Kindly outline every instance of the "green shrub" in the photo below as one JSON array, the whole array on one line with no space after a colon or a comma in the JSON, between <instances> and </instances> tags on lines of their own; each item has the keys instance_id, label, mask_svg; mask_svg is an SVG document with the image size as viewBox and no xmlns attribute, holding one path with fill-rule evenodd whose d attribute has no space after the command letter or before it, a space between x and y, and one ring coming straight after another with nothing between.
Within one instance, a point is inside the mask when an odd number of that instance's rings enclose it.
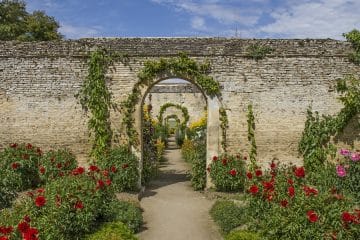
<instances>
[{"instance_id":1,"label":"green shrub","mask_svg":"<svg viewBox=\"0 0 360 240\"><path fill-rule=\"evenodd\" d=\"M86 237L85 240L137 240L137 239L127 227L126 225L121 222L113 222L111 223L106 223L101 226L96 232Z\"/></svg>"},{"instance_id":2,"label":"green shrub","mask_svg":"<svg viewBox=\"0 0 360 240\"><path fill-rule=\"evenodd\" d=\"M17 195L17 194L15 190L17 185L21 180L17 174L12 170L6 169L1 169L0 172L0 210L2 209L10 206L12 201L14 200Z\"/></svg>"},{"instance_id":3,"label":"green shrub","mask_svg":"<svg viewBox=\"0 0 360 240\"><path fill-rule=\"evenodd\" d=\"M71 171L77 167L77 162L75 156L70 152L66 149L61 149L54 151L50 151L45 154L41 160L40 166L39 167L39 171L40 179L41 179L43 183L45 183L56 178L69 174Z\"/></svg>"},{"instance_id":4,"label":"green shrub","mask_svg":"<svg viewBox=\"0 0 360 240\"><path fill-rule=\"evenodd\" d=\"M259 235L256 233L248 231L242 230L236 230L238 231L233 231L228 234L225 238L225 240L259 240L261 239Z\"/></svg>"},{"instance_id":5,"label":"green shrub","mask_svg":"<svg viewBox=\"0 0 360 240\"><path fill-rule=\"evenodd\" d=\"M0 154L0 171L12 171L15 173L11 175L17 183L11 186L14 187L16 191L22 191L31 188L37 187L40 183L40 179L38 169L39 162L41 157L42 153L41 149L33 146L30 144L20 144L22 145L15 144L11 144L11 146L3 150Z\"/></svg>"},{"instance_id":6,"label":"green shrub","mask_svg":"<svg viewBox=\"0 0 360 240\"><path fill-rule=\"evenodd\" d=\"M138 232L143 222L142 212L140 208L136 207L134 204L127 202L123 201L113 200L106 206L106 210L104 214L104 221L109 221L107 222L115 221L119 221L125 224L128 228L134 232Z\"/></svg>"},{"instance_id":7,"label":"green shrub","mask_svg":"<svg viewBox=\"0 0 360 240\"><path fill-rule=\"evenodd\" d=\"M239 155L236 156L228 155L218 157L214 155L213 160L209 167L210 175L213 182L217 190L222 191L241 191L244 189L245 173L245 163Z\"/></svg>"},{"instance_id":8,"label":"green shrub","mask_svg":"<svg viewBox=\"0 0 360 240\"><path fill-rule=\"evenodd\" d=\"M213 206L210 211L210 214L214 220L219 226L222 232L226 234L228 233L235 228L245 223L246 219L245 212L243 208L236 206L235 202L229 201L217 201Z\"/></svg>"},{"instance_id":9,"label":"green shrub","mask_svg":"<svg viewBox=\"0 0 360 240\"><path fill-rule=\"evenodd\" d=\"M121 146L111 150L107 157L98 162L100 169L105 169L108 173L111 179L114 190L118 192L121 192L125 190L136 190L138 186L139 173L138 168L139 161L137 157L125 146Z\"/></svg>"},{"instance_id":10,"label":"green shrub","mask_svg":"<svg viewBox=\"0 0 360 240\"><path fill-rule=\"evenodd\" d=\"M191 173L191 183L195 191L196 190L201 190L205 188L206 184L206 145L204 144L195 144L196 148L195 152L191 161L192 162Z\"/></svg>"},{"instance_id":11,"label":"green shrub","mask_svg":"<svg viewBox=\"0 0 360 240\"><path fill-rule=\"evenodd\" d=\"M185 132L183 127L181 126L180 126L176 129L175 136L175 140L177 145L181 147L184 141L185 137Z\"/></svg>"}]
</instances>

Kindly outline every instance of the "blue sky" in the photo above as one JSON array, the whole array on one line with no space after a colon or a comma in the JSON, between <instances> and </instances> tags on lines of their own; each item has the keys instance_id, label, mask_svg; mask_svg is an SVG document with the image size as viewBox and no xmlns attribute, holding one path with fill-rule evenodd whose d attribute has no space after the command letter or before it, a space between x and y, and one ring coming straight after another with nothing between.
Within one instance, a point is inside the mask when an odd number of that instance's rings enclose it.
<instances>
[{"instance_id":1,"label":"blue sky","mask_svg":"<svg viewBox=\"0 0 360 240\"><path fill-rule=\"evenodd\" d=\"M324 38L343 39L342 34L355 28L360 29L360 0L26 0L28 11L43 10L50 16L54 16L61 26L60 31L66 38L71 39L90 37L229 37L252 38Z\"/></svg>"}]
</instances>

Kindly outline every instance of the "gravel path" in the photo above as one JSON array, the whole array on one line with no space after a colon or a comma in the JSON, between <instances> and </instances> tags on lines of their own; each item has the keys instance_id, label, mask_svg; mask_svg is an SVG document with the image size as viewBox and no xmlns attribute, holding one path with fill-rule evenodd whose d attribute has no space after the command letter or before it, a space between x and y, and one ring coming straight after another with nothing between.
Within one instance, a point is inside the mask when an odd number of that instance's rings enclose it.
<instances>
[{"instance_id":1,"label":"gravel path","mask_svg":"<svg viewBox=\"0 0 360 240\"><path fill-rule=\"evenodd\" d=\"M215 225L209 215L209 210L214 202L207 199L200 192L195 192L192 188L187 173L190 167L182 160L180 149L174 148L174 143L170 141L170 147L165 153L165 158L169 160L161 167L161 171L157 180L152 181L145 191L140 203L144 211L144 218L145 222L144 229L138 235L140 239L145 240L219 240L223 238L219 234Z\"/></svg>"}]
</instances>

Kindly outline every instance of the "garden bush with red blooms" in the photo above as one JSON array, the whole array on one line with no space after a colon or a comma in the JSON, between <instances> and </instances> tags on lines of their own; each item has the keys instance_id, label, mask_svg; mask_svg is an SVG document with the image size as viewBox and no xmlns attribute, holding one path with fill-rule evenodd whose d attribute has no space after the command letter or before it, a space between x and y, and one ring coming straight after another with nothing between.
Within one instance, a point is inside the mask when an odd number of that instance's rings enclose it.
<instances>
[{"instance_id":1,"label":"garden bush with red blooms","mask_svg":"<svg viewBox=\"0 0 360 240\"><path fill-rule=\"evenodd\" d=\"M210 171L210 175L213 182L217 190L222 191L238 191L244 189L245 171L245 162L240 155L232 156L234 155L224 155L222 156L214 156L211 163L208 167L208 171Z\"/></svg>"},{"instance_id":2,"label":"garden bush with red blooms","mask_svg":"<svg viewBox=\"0 0 360 240\"><path fill-rule=\"evenodd\" d=\"M102 172L104 175L108 175L112 181L112 185L115 191L120 192L127 190L136 190L138 186L137 187L139 177L138 164L138 160L136 156L132 153L131 153L129 149L124 146L120 146L120 147L112 149L109 154L105 158L98 162L99 168L107 170Z\"/></svg>"},{"instance_id":3,"label":"garden bush with red blooms","mask_svg":"<svg viewBox=\"0 0 360 240\"><path fill-rule=\"evenodd\" d=\"M324 190L310 184L308 180L308 174L305 168L292 166L282 166L272 163L272 167L261 175L257 176L255 172L247 172L246 190L248 198L246 210L247 214L249 220L247 224L250 230L257 231L262 235L264 239L360 239L360 217L353 201L352 196L338 190L336 188Z\"/></svg>"},{"instance_id":4,"label":"garden bush with red blooms","mask_svg":"<svg viewBox=\"0 0 360 240\"><path fill-rule=\"evenodd\" d=\"M77 162L75 157L69 150L65 149L59 149L59 150L47 152L39 162L38 173L43 183L45 183L54 179L63 176L61 175L66 175L71 171L77 167Z\"/></svg>"}]
</instances>

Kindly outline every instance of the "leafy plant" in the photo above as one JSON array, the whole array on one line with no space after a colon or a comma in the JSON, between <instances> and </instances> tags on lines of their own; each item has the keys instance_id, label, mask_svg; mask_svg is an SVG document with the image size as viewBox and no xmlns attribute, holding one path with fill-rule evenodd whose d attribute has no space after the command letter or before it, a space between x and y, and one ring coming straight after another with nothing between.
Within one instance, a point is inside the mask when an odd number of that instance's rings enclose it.
<instances>
[{"instance_id":1,"label":"leafy plant","mask_svg":"<svg viewBox=\"0 0 360 240\"><path fill-rule=\"evenodd\" d=\"M356 29L353 29L353 30L347 33L344 33L343 36L351 43L354 50L353 52L349 54L349 59L356 64L360 64L360 31Z\"/></svg>"},{"instance_id":2,"label":"leafy plant","mask_svg":"<svg viewBox=\"0 0 360 240\"><path fill-rule=\"evenodd\" d=\"M246 230L237 230L230 232L227 236L226 234L225 240L260 240L261 238L259 234L255 232L251 232Z\"/></svg>"},{"instance_id":3,"label":"leafy plant","mask_svg":"<svg viewBox=\"0 0 360 240\"><path fill-rule=\"evenodd\" d=\"M235 156L226 154L221 156L213 156L212 163L208 167L208 171L210 171L210 175L213 182L217 190L222 191L240 191L244 189L245 171L245 162L241 159L240 155Z\"/></svg>"},{"instance_id":4,"label":"leafy plant","mask_svg":"<svg viewBox=\"0 0 360 240\"><path fill-rule=\"evenodd\" d=\"M210 211L210 214L214 220L219 226L222 232L222 233L226 234L228 233L235 228L245 223L246 222L246 218L244 210L236 205L233 201L230 201L218 200L213 206Z\"/></svg>"},{"instance_id":5,"label":"leafy plant","mask_svg":"<svg viewBox=\"0 0 360 240\"><path fill-rule=\"evenodd\" d=\"M137 240L138 238L134 236L132 232L127 227L124 223L120 222L112 222L108 223L105 223L94 233L85 237L85 240Z\"/></svg>"},{"instance_id":6,"label":"leafy plant","mask_svg":"<svg viewBox=\"0 0 360 240\"><path fill-rule=\"evenodd\" d=\"M139 174L138 167L139 161L137 157L125 146L120 146L110 150L108 155L98 162L99 167L104 170L104 175L108 175L112 181L112 185L115 191L120 192L127 190L133 190L137 189L138 185Z\"/></svg>"},{"instance_id":7,"label":"leafy plant","mask_svg":"<svg viewBox=\"0 0 360 240\"><path fill-rule=\"evenodd\" d=\"M227 148L227 136L226 132L229 127L229 124L225 108L221 108L219 109L220 121L220 125L222 132L222 139L221 144L224 152L226 152Z\"/></svg>"},{"instance_id":8,"label":"leafy plant","mask_svg":"<svg viewBox=\"0 0 360 240\"><path fill-rule=\"evenodd\" d=\"M267 46L265 46L258 44L251 44L247 49L247 57L251 58L257 61L263 59L269 54L273 51L273 49Z\"/></svg>"},{"instance_id":9,"label":"leafy plant","mask_svg":"<svg viewBox=\"0 0 360 240\"><path fill-rule=\"evenodd\" d=\"M255 138L255 118L253 112L252 104L249 104L248 107L247 119L248 131L248 141L249 141L251 145L250 154L250 159L251 163L250 168L253 169L256 167L256 162L257 148Z\"/></svg>"}]
</instances>

